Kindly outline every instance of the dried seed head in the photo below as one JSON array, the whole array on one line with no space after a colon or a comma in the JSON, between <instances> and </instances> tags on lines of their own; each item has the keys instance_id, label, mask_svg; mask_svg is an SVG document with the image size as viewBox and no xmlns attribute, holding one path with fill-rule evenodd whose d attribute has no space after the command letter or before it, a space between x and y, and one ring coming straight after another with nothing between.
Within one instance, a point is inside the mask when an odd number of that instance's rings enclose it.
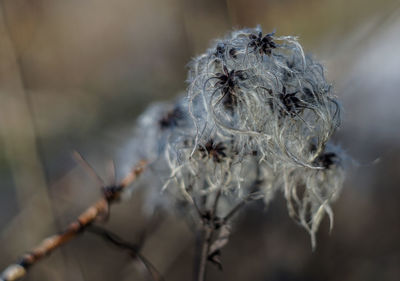
<instances>
[{"instance_id":1,"label":"dried seed head","mask_svg":"<svg viewBox=\"0 0 400 281\"><path fill-rule=\"evenodd\" d=\"M267 204L278 190L284 191L290 215L308 230L315 246L315 234L325 212L333 219L330 203L338 196L344 177L343 152L327 143L340 123L340 105L331 93L332 88L325 80L323 67L309 56L305 56L297 38L289 36L277 37L275 33L263 34L260 28L233 31L225 38L217 41L203 54L193 59L190 65L187 95L178 99L175 104L165 103L152 106L140 117L135 141L137 152L152 160L151 172L157 176L150 176L147 185L158 192L157 186L162 185L162 190L172 196L164 196L175 201L187 201L192 207L195 200L213 195L216 190L223 193L223 205L227 208L251 192L255 182L259 183Z\"/></svg>"},{"instance_id":2,"label":"dried seed head","mask_svg":"<svg viewBox=\"0 0 400 281\"><path fill-rule=\"evenodd\" d=\"M204 135L219 134L231 139L241 156L247 155L252 151L258 151L265 159L274 160L274 165L289 163L315 168L315 159L324 148L330 137L340 123L340 106L330 92L331 88L324 78L323 67L309 56L305 56L300 45L295 37L276 37L274 33L263 35L260 28L234 31L224 39L218 41L205 53L195 58L190 65L188 81L189 112L196 125L197 131L196 142L204 141ZM317 147L312 153L308 148L311 142ZM234 49L234 57L228 54Z\"/></svg>"}]
</instances>

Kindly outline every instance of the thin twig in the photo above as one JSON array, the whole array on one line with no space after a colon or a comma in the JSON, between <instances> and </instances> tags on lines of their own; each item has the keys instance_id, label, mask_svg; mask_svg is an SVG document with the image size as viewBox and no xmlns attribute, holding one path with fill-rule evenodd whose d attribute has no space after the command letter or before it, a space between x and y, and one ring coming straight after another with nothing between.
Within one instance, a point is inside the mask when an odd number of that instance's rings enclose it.
<instances>
[{"instance_id":1,"label":"thin twig","mask_svg":"<svg viewBox=\"0 0 400 281\"><path fill-rule=\"evenodd\" d=\"M146 224L146 225L139 235L139 244L138 242L139 249L137 250L141 250L145 243L146 239L158 230L165 217L165 214L160 211L160 209L156 209L152 216L149 223Z\"/></svg>"},{"instance_id":2,"label":"thin twig","mask_svg":"<svg viewBox=\"0 0 400 281\"><path fill-rule=\"evenodd\" d=\"M213 241L213 237L215 232L222 227L227 225L228 221L241 209L247 204L245 203L252 201L260 199L263 197L262 193L257 191L261 182L258 178L249 188L251 192L241 201L235 206L231 210L225 217L221 218L217 216L218 205L222 192L220 188L215 196L211 211L205 210L206 211L198 210L197 204L195 206L199 213L202 214L201 219L201 244L198 248L198 255L197 255L194 273L194 277L195 281L204 281L206 276L207 263L211 260L215 262L210 255L210 248Z\"/></svg>"},{"instance_id":3,"label":"thin twig","mask_svg":"<svg viewBox=\"0 0 400 281\"><path fill-rule=\"evenodd\" d=\"M104 214L107 214L109 209L109 205L117 200L120 196L123 190L137 178L143 171L146 165L146 161L140 161L136 166L118 185L108 188L104 188L103 197L87 209L61 233L53 235L43 240L39 245L29 252L24 255L18 262L7 267L0 276L0 281L14 281L26 275L28 268L44 257L48 255L54 250L65 244L77 236L84 231L86 227L92 223L97 219L104 217Z\"/></svg>"},{"instance_id":4,"label":"thin twig","mask_svg":"<svg viewBox=\"0 0 400 281\"><path fill-rule=\"evenodd\" d=\"M222 193L221 189L218 189L217 193L215 197L214 203L211 216L212 218L212 220L216 217L218 209L218 205L220 197Z\"/></svg>"},{"instance_id":5,"label":"thin twig","mask_svg":"<svg viewBox=\"0 0 400 281\"><path fill-rule=\"evenodd\" d=\"M83 156L82 154L75 150L73 153L73 156L75 160L76 161L85 169L87 173L95 179L100 186L104 187L105 185L105 183L103 179L96 173L94 169L89 163Z\"/></svg>"},{"instance_id":6,"label":"thin twig","mask_svg":"<svg viewBox=\"0 0 400 281\"><path fill-rule=\"evenodd\" d=\"M194 207L196 211L196 213L199 217L200 220L202 220L204 215L200 209L197 203L195 198L192 197Z\"/></svg>"},{"instance_id":7,"label":"thin twig","mask_svg":"<svg viewBox=\"0 0 400 281\"><path fill-rule=\"evenodd\" d=\"M202 230L202 240L200 256L198 270L196 277L196 281L204 281L205 279L208 260L210 245L211 245L211 241L214 230L213 226L208 225L204 225L203 229Z\"/></svg>"},{"instance_id":8,"label":"thin twig","mask_svg":"<svg viewBox=\"0 0 400 281\"><path fill-rule=\"evenodd\" d=\"M236 205L234 206L224 218L222 218L222 224L226 224L233 216L249 202L261 199L262 197L263 199L263 194L259 192L254 192L249 194L244 198Z\"/></svg>"},{"instance_id":9,"label":"thin twig","mask_svg":"<svg viewBox=\"0 0 400 281\"><path fill-rule=\"evenodd\" d=\"M222 224L224 224L232 218L247 202L246 199L244 199L241 201L230 210L229 213L221 220L223 221Z\"/></svg>"},{"instance_id":10,"label":"thin twig","mask_svg":"<svg viewBox=\"0 0 400 281\"><path fill-rule=\"evenodd\" d=\"M226 224L239 210L245 206L248 202L257 200L263 198L263 194L259 192L259 188L261 183L262 183L262 180L260 180L260 170L258 166L257 171L257 179L253 182L249 188L250 192L248 195L229 211L227 215L223 218L222 219L222 224Z\"/></svg>"},{"instance_id":11,"label":"thin twig","mask_svg":"<svg viewBox=\"0 0 400 281\"><path fill-rule=\"evenodd\" d=\"M132 258L140 260L146 268L150 275L154 281L164 281L163 277L152 263L140 253L141 244L133 244L129 242L125 241L117 235L110 231L98 226L92 225L88 227L87 231L95 234L100 236L104 239L117 247L128 251Z\"/></svg>"},{"instance_id":12,"label":"thin twig","mask_svg":"<svg viewBox=\"0 0 400 281\"><path fill-rule=\"evenodd\" d=\"M196 281L203 281L205 280L207 265L209 258L209 253L213 235L216 229L216 226L214 222L216 217L218 206L219 201L221 194L220 188L217 192L211 211L209 212L209 216L203 216L202 221L202 227L201 231L202 233L202 238L200 250L200 257L198 260L198 265L196 269L197 271L195 275ZM207 214L207 211L203 213Z\"/></svg>"}]
</instances>

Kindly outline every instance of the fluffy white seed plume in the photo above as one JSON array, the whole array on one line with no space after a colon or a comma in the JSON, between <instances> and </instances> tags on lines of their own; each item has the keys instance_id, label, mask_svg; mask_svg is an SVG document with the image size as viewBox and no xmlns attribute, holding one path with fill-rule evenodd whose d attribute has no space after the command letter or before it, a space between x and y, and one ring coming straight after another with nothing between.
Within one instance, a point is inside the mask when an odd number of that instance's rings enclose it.
<instances>
[{"instance_id":1,"label":"fluffy white seed plume","mask_svg":"<svg viewBox=\"0 0 400 281\"><path fill-rule=\"evenodd\" d=\"M206 53L195 58L191 63L188 82L189 112L195 122L197 130L197 142L201 144L210 133L217 133L233 139L240 155L244 156L254 151L260 152L269 164L290 163L314 168L313 162L324 149L325 144L339 124L339 105L330 92L331 87L325 80L322 66L305 55L295 36L275 37L273 33L263 35L260 28L232 32L228 37L215 43ZM312 143L316 148L312 153L309 148Z\"/></svg>"},{"instance_id":2,"label":"fluffy white seed plume","mask_svg":"<svg viewBox=\"0 0 400 281\"><path fill-rule=\"evenodd\" d=\"M323 67L304 53L296 38L288 36L279 37L272 33L264 35L260 28L234 31L223 39L217 41L203 54L193 59L189 69L187 94L173 103L161 103L151 106L140 118L133 143L138 145L134 154L140 154L151 160L149 175L142 177L149 189L155 205L169 199L194 205L196 200L222 192L224 211L230 209L233 203L255 191L261 190L267 204L279 189L285 194L290 215L311 233L313 248L315 244L315 234L325 213L333 220L330 203L337 198L344 179L343 154L338 148L327 144L340 122L340 106L331 92L331 87L325 80Z\"/></svg>"}]
</instances>

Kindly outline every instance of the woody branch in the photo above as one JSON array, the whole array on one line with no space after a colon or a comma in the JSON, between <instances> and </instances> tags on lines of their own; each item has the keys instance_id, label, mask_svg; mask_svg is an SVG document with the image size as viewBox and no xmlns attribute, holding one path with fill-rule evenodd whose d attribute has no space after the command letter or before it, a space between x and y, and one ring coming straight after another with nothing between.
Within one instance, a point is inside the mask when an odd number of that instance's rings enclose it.
<instances>
[{"instance_id":1,"label":"woody branch","mask_svg":"<svg viewBox=\"0 0 400 281\"><path fill-rule=\"evenodd\" d=\"M69 224L65 230L59 234L56 234L46 238L40 244L24 255L15 263L7 267L0 275L0 281L13 281L25 276L29 268L44 257L48 255L53 251L76 237L80 234L91 224L96 220L103 217L108 214L110 204L114 203L120 196L123 190L135 180L143 171L146 165L146 161L142 160L135 167L119 184L103 188L103 197L88 208L75 220Z\"/></svg>"}]
</instances>

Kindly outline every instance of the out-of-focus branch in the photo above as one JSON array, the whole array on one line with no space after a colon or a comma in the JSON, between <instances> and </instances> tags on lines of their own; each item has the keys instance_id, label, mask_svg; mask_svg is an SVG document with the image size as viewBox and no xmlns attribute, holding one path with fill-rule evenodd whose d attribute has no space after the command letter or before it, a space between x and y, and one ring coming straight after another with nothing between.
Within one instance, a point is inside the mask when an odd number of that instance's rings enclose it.
<instances>
[{"instance_id":1,"label":"out-of-focus branch","mask_svg":"<svg viewBox=\"0 0 400 281\"><path fill-rule=\"evenodd\" d=\"M18 34L27 34L31 32L25 29L25 23L22 31L20 23L17 19L20 14L24 19L29 18L32 10L28 11L27 6L18 4L14 1L0 1L0 100L0 141L4 148L4 158L10 170L13 181L12 187L15 192L16 205L19 210L29 213L29 219L22 217L18 224L20 233L13 233L13 241L18 241L18 243L9 242L1 248L2 253L19 251L27 247L42 237L45 230L55 231L55 221L48 186L48 180L44 163L44 148L41 144L40 132L35 113L34 101L32 96L32 92L29 88L29 73L26 68L23 51L21 47Z\"/></svg>"},{"instance_id":2,"label":"out-of-focus branch","mask_svg":"<svg viewBox=\"0 0 400 281\"><path fill-rule=\"evenodd\" d=\"M103 197L83 212L76 220L69 224L65 230L59 234L53 235L45 239L35 248L21 257L19 261L7 267L0 276L0 281L14 281L26 275L28 268L59 247L77 236L84 231L86 227L98 219L102 218L109 213L109 205L117 200L120 196L123 190L135 180L143 171L147 163L146 161L141 161L136 166L120 183L114 186L104 187L103 192Z\"/></svg>"},{"instance_id":3,"label":"out-of-focus branch","mask_svg":"<svg viewBox=\"0 0 400 281\"><path fill-rule=\"evenodd\" d=\"M137 259L142 263L147 270L151 277L155 281L164 281L164 279L160 273L156 268L147 258L143 256L140 252L141 245L139 243L138 245L130 243L124 240L115 234L99 226L92 225L88 227L87 231L93 233L102 237L103 239L117 247L124 250L127 250L132 258Z\"/></svg>"}]
</instances>

